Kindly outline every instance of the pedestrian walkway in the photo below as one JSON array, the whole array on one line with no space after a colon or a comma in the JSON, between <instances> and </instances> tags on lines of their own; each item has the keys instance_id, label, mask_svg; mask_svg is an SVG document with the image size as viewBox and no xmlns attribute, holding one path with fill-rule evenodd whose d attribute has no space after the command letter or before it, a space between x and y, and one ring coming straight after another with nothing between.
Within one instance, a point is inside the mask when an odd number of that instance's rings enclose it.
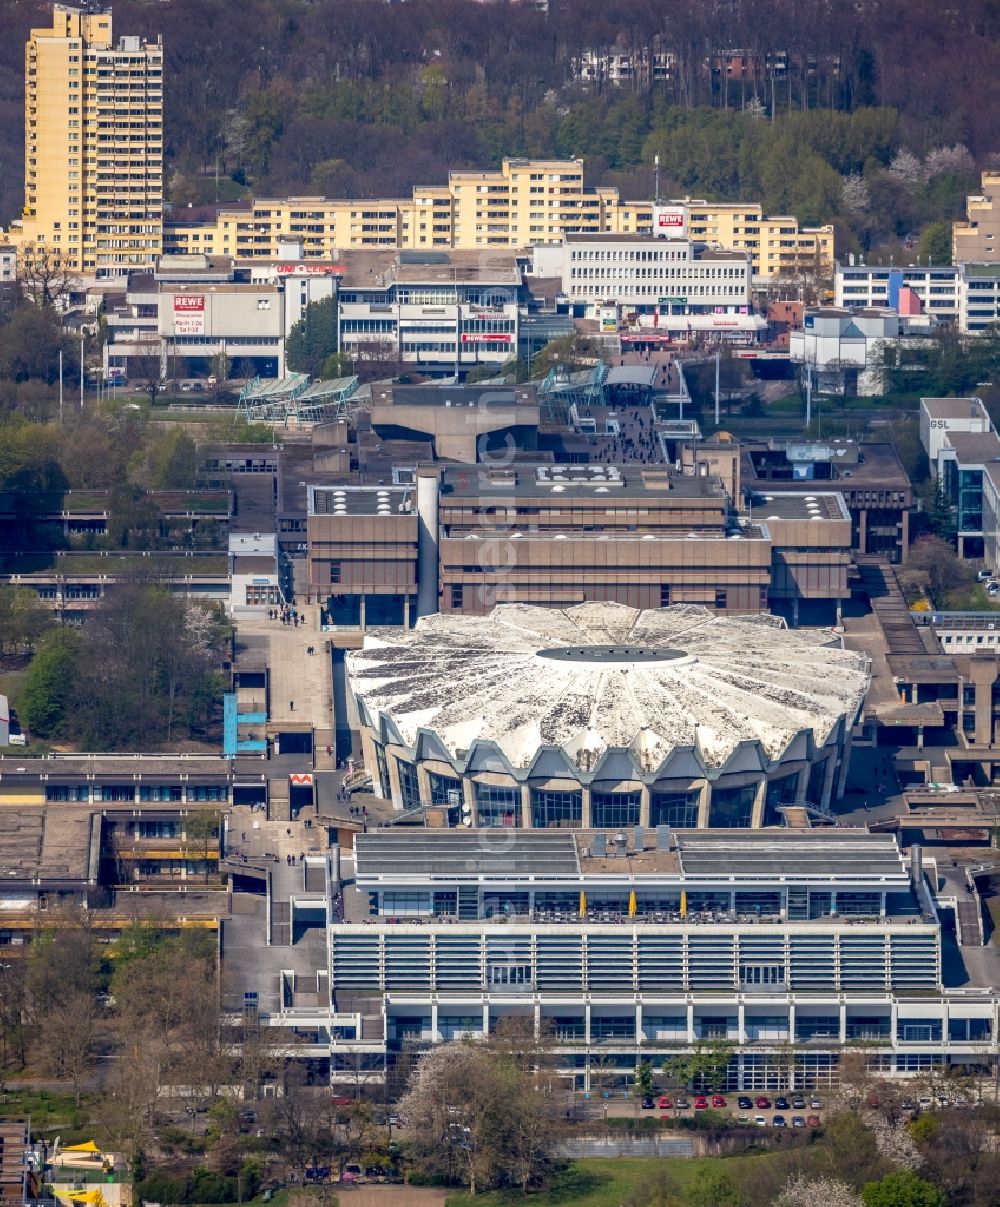
<instances>
[{"instance_id":1,"label":"pedestrian walkway","mask_svg":"<svg viewBox=\"0 0 1000 1207\"><path fill-rule=\"evenodd\" d=\"M269 670L270 698L269 727L291 725L297 728L329 731L334 725L331 657L328 645L319 630L319 605L306 605L298 610L301 618L297 626L268 619L267 614L237 617L239 637L252 636L266 639L267 645L266 662Z\"/></svg>"}]
</instances>

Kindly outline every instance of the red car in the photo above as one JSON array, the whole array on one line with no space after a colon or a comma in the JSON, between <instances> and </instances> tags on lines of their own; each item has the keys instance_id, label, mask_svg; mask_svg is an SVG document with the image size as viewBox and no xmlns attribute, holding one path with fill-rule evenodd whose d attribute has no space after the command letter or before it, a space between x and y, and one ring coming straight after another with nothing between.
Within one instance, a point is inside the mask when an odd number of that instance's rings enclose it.
<instances>
[{"instance_id":1,"label":"red car","mask_svg":"<svg viewBox=\"0 0 1000 1207\"><path fill-rule=\"evenodd\" d=\"M711 1104L713 1108L724 1108L728 1105L725 1097L719 1094L714 1094L711 1099Z\"/></svg>"},{"instance_id":2,"label":"red car","mask_svg":"<svg viewBox=\"0 0 1000 1207\"><path fill-rule=\"evenodd\" d=\"M659 1109L664 1110L673 1109L673 1102L671 1098L666 1096L661 1096L658 1100L657 1105Z\"/></svg>"},{"instance_id":3,"label":"red car","mask_svg":"<svg viewBox=\"0 0 1000 1207\"><path fill-rule=\"evenodd\" d=\"M756 1098L756 1105L757 1109L770 1109L771 1105L771 1102L769 1098L765 1096L760 1096Z\"/></svg>"},{"instance_id":4,"label":"red car","mask_svg":"<svg viewBox=\"0 0 1000 1207\"><path fill-rule=\"evenodd\" d=\"M696 1096L694 1100L694 1110L704 1110L708 1108L708 1101L706 1097L702 1096Z\"/></svg>"}]
</instances>

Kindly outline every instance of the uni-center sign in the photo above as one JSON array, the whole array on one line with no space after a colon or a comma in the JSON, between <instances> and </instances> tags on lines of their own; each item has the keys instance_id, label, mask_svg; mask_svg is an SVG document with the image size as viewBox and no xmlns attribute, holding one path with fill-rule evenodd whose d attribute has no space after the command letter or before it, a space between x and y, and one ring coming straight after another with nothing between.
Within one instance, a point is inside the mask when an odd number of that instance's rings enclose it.
<instances>
[{"instance_id":1,"label":"uni-center sign","mask_svg":"<svg viewBox=\"0 0 1000 1207\"><path fill-rule=\"evenodd\" d=\"M203 335L205 331L205 296L190 294L174 294L173 301L174 334L179 335Z\"/></svg>"}]
</instances>

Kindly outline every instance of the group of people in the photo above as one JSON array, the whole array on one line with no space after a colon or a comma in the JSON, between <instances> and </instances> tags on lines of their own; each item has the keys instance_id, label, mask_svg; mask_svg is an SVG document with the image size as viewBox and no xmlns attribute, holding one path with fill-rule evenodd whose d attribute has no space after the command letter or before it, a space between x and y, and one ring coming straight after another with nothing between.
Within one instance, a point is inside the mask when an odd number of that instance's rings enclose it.
<instances>
[{"instance_id":1,"label":"group of people","mask_svg":"<svg viewBox=\"0 0 1000 1207\"><path fill-rule=\"evenodd\" d=\"M272 608L268 610L268 620L277 620L286 625L290 624L297 628L301 620L304 624L304 617L301 618L296 608L283 605L277 608Z\"/></svg>"}]
</instances>

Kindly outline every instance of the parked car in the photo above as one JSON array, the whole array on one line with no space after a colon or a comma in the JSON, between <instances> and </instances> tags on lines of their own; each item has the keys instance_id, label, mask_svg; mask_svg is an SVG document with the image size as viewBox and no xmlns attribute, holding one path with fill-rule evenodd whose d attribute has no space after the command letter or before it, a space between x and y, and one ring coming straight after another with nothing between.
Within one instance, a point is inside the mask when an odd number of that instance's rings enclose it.
<instances>
[{"instance_id":1,"label":"parked car","mask_svg":"<svg viewBox=\"0 0 1000 1207\"><path fill-rule=\"evenodd\" d=\"M662 1096L658 1099L657 1103L658 1109L665 1110L673 1109L673 1100L668 1096Z\"/></svg>"},{"instance_id":2,"label":"parked car","mask_svg":"<svg viewBox=\"0 0 1000 1207\"><path fill-rule=\"evenodd\" d=\"M690 1101L685 1098L679 1098L676 1103L677 1110L688 1110L691 1106Z\"/></svg>"},{"instance_id":3,"label":"parked car","mask_svg":"<svg viewBox=\"0 0 1000 1207\"><path fill-rule=\"evenodd\" d=\"M772 1125L776 1128L783 1128L787 1126L787 1122L784 1116L780 1114L775 1114L772 1118Z\"/></svg>"},{"instance_id":4,"label":"parked car","mask_svg":"<svg viewBox=\"0 0 1000 1207\"><path fill-rule=\"evenodd\" d=\"M806 1125L806 1120L804 1116L800 1115L793 1115L791 1119L791 1126L794 1128L804 1128Z\"/></svg>"},{"instance_id":5,"label":"parked car","mask_svg":"<svg viewBox=\"0 0 1000 1207\"><path fill-rule=\"evenodd\" d=\"M727 1105L727 1100L722 1094L714 1094L711 1098L711 1106L714 1108L725 1108Z\"/></svg>"},{"instance_id":6,"label":"parked car","mask_svg":"<svg viewBox=\"0 0 1000 1207\"><path fill-rule=\"evenodd\" d=\"M821 1120L819 1115L815 1114L810 1114L807 1118L806 1122L808 1127L813 1128L817 1128L821 1126Z\"/></svg>"},{"instance_id":7,"label":"parked car","mask_svg":"<svg viewBox=\"0 0 1000 1207\"><path fill-rule=\"evenodd\" d=\"M753 1108L753 1104L752 1099L748 1096L742 1095L737 1098L737 1104L739 1109L748 1111Z\"/></svg>"},{"instance_id":8,"label":"parked car","mask_svg":"<svg viewBox=\"0 0 1000 1207\"><path fill-rule=\"evenodd\" d=\"M191 382L183 382L180 387L181 392L192 392L193 386Z\"/></svg>"},{"instance_id":9,"label":"parked car","mask_svg":"<svg viewBox=\"0 0 1000 1207\"><path fill-rule=\"evenodd\" d=\"M746 1125L750 1123L750 1116L745 1113L740 1113L737 1117L737 1122L742 1125Z\"/></svg>"},{"instance_id":10,"label":"parked car","mask_svg":"<svg viewBox=\"0 0 1000 1207\"><path fill-rule=\"evenodd\" d=\"M768 1097L761 1095L756 1098L755 1106L759 1109L771 1109L771 1102Z\"/></svg>"},{"instance_id":11,"label":"parked car","mask_svg":"<svg viewBox=\"0 0 1000 1207\"><path fill-rule=\"evenodd\" d=\"M641 1106L642 1110L650 1110L655 1108L655 1103L653 1097L647 1096L642 1099Z\"/></svg>"},{"instance_id":12,"label":"parked car","mask_svg":"<svg viewBox=\"0 0 1000 1207\"><path fill-rule=\"evenodd\" d=\"M932 1109L933 1105L932 1099L928 1096L923 1096L919 1098L918 1105L920 1110L924 1111Z\"/></svg>"},{"instance_id":13,"label":"parked car","mask_svg":"<svg viewBox=\"0 0 1000 1207\"><path fill-rule=\"evenodd\" d=\"M706 1097L702 1096L697 1096L694 1101L694 1110L701 1110L708 1109L708 1101Z\"/></svg>"},{"instance_id":14,"label":"parked car","mask_svg":"<svg viewBox=\"0 0 1000 1207\"><path fill-rule=\"evenodd\" d=\"M776 1110L789 1110L789 1102L787 1098L783 1096L779 1096L774 1101L774 1106Z\"/></svg>"},{"instance_id":15,"label":"parked car","mask_svg":"<svg viewBox=\"0 0 1000 1207\"><path fill-rule=\"evenodd\" d=\"M818 1110L822 1108L822 1100L817 1096L812 1096L809 1103L811 1109Z\"/></svg>"},{"instance_id":16,"label":"parked car","mask_svg":"<svg viewBox=\"0 0 1000 1207\"><path fill-rule=\"evenodd\" d=\"M767 1122L766 1118L762 1115L756 1115L753 1120L755 1125L760 1127L766 1126Z\"/></svg>"},{"instance_id":17,"label":"parked car","mask_svg":"<svg viewBox=\"0 0 1000 1207\"><path fill-rule=\"evenodd\" d=\"M993 577L993 571L986 569L982 569L977 572L977 580L982 583L990 581Z\"/></svg>"},{"instance_id":18,"label":"parked car","mask_svg":"<svg viewBox=\"0 0 1000 1207\"><path fill-rule=\"evenodd\" d=\"M806 1101L803 1095L796 1094L791 1097L792 1109L803 1110L806 1108Z\"/></svg>"},{"instance_id":19,"label":"parked car","mask_svg":"<svg viewBox=\"0 0 1000 1207\"><path fill-rule=\"evenodd\" d=\"M349 1164L345 1166L340 1178L340 1181L344 1183L356 1183L360 1181L362 1174L360 1165L356 1164Z\"/></svg>"}]
</instances>

